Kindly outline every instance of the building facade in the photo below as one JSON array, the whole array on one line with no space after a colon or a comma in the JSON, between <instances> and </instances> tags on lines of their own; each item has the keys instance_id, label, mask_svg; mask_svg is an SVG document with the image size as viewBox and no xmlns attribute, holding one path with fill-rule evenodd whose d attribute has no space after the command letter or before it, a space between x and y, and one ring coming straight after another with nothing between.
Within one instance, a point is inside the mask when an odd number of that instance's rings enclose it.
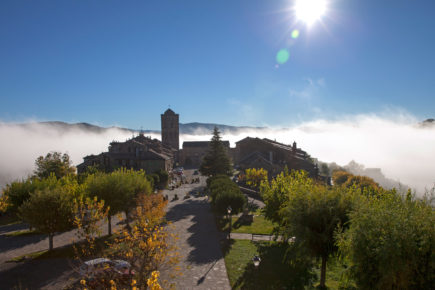
<instances>
[{"instance_id":1,"label":"building facade","mask_svg":"<svg viewBox=\"0 0 435 290\"><path fill-rule=\"evenodd\" d=\"M210 141L185 141L182 146L182 150L180 150L179 156L179 160L180 164L187 168L198 168L201 164L203 158L209 150ZM223 145L227 150L228 153L230 150L230 145L229 141L222 141Z\"/></svg>"},{"instance_id":2,"label":"building facade","mask_svg":"<svg viewBox=\"0 0 435 290\"><path fill-rule=\"evenodd\" d=\"M161 138L163 144L172 148L178 150L180 149L179 144L179 114L175 114L175 112L168 108L161 116Z\"/></svg>"},{"instance_id":3,"label":"building facade","mask_svg":"<svg viewBox=\"0 0 435 290\"><path fill-rule=\"evenodd\" d=\"M163 144L163 143L156 139L144 136L142 133L137 136L124 142L111 142L109 148L109 152L104 152L98 155L91 155L84 157L84 162L77 166L78 173L84 172L88 166L96 166L101 170L109 172L122 167L137 170L145 170L146 173L152 173L159 170L163 170L168 171L172 170L174 163L174 158L176 151L172 148Z\"/></svg>"},{"instance_id":4,"label":"building facade","mask_svg":"<svg viewBox=\"0 0 435 290\"><path fill-rule=\"evenodd\" d=\"M306 152L296 146L298 145L294 142L292 146L281 143L265 138L264 139L247 137L235 143L236 145L234 159L235 163L240 169L244 170L248 168L264 168L273 176L283 171L286 166L290 170L304 170L308 172L311 177L318 177L319 171L317 165L314 161Z\"/></svg>"}]
</instances>

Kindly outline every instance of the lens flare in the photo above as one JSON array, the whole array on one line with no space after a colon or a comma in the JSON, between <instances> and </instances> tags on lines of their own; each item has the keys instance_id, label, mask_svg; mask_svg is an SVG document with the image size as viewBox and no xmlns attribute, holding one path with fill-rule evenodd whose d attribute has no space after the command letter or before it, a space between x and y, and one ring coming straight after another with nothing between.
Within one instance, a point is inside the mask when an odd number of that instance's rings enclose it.
<instances>
[{"instance_id":1,"label":"lens flare","mask_svg":"<svg viewBox=\"0 0 435 290\"><path fill-rule=\"evenodd\" d=\"M296 29L292 31L291 36L293 39L297 39L298 38L300 33L299 30Z\"/></svg>"},{"instance_id":2,"label":"lens flare","mask_svg":"<svg viewBox=\"0 0 435 290\"><path fill-rule=\"evenodd\" d=\"M282 49L277 53L276 57L276 61L279 63L277 64L283 64L287 62L289 58L289 51L286 49Z\"/></svg>"},{"instance_id":3,"label":"lens flare","mask_svg":"<svg viewBox=\"0 0 435 290\"><path fill-rule=\"evenodd\" d=\"M321 18L326 12L327 8L327 0L297 0L294 8L296 13L296 17L300 20L304 22L308 25L310 25Z\"/></svg>"}]
</instances>

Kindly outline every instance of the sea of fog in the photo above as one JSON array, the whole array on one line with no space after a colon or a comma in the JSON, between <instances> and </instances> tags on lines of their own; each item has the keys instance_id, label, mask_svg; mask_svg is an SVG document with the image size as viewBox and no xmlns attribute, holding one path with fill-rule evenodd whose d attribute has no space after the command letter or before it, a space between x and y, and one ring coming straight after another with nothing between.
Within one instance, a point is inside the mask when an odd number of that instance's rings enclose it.
<instances>
[{"instance_id":1,"label":"sea of fog","mask_svg":"<svg viewBox=\"0 0 435 290\"><path fill-rule=\"evenodd\" d=\"M385 176L407 185L421 193L435 185L435 126L420 126L419 121L413 116L406 113L388 117L377 115L361 115L343 118L339 120L316 120L297 124L283 128L255 129L246 129L229 133L223 131L223 140L230 140L231 146L235 146L235 142L248 136L253 137L267 138L288 144L297 141L297 146L308 152L313 157L324 162L334 162L340 165L345 165L354 160L368 168L381 168ZM109 129L102 133L93 132L79 129L60 131L35 122L23 126L4 122L0 122L0 187L11 181L28 176L33 171L35 159L51 151L67 152L75 165L82 163L84 155L97 154L107 150L111 141L124 141L132 137L131 133L114 128ZM181 134L180 139L180 144L185 141L209 140L212 132L197 131L193 134ZM152 137L160 139L160 134L147 134Z\"/></svg>"}]
</instances>

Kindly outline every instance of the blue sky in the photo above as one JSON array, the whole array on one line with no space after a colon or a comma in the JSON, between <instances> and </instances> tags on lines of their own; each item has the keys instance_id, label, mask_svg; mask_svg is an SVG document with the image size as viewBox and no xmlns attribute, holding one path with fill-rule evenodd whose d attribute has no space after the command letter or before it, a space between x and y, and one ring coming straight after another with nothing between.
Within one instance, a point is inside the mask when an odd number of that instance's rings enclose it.
<instances>
[{"instance_id":1,"label":"blue sky","mask_svg":"<svg viewBox=\"0 0 435 290\"><path fill-rule=\"evenodd\" d=\"M225 1L163 1L77 1L35 1L1 0L0 5L0 122L20 122L28 120L57 120L69 122L88 122L105 126L116 125L133 128L160 129L160 114L169 106L179 114L183 123L195 121L257 126L284 126L320 118L331 119L346 115L380 113L386 110L404 109L421 120L435 116L435 16L435 0L329 0L327 14L310 27L297 20L292 9L294 1L229 0ZM277 65L276 55L283 48L291 54L287 62ZM295 28L301 32L296 40L290 36Z\"/></svg>"}]
</instances>

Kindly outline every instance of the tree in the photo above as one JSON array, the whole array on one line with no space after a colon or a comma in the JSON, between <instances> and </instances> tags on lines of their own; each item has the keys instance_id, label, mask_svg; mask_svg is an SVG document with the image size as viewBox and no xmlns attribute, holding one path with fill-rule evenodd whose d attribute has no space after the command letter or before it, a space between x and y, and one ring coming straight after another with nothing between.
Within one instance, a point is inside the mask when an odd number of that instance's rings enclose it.
<instances>
[{"instance_id":1,"label":"tree","mask_svg":"<svg viewBox=\"0 0 435 290\"><path fill-rule=\"evenodd\" d=\"M349 274L355 281L359 289L432 289L435 282L435 214L433 206L428 199L415 199L409 194L403 197L398 194L393 190L388 193L362 199L350 215L350 228L338 235L338 243L341 253L349 259L351 263Z\"/></svg>"},{"instance_id":2,"label":"tree","mask_svg":"<svg viewBox=\"0 0 435 290\"><path fill-rule=\"evenodd\" d=\"M359 176L351 175L344 184L344 186L349 187L355 186L355 187L359 188L364 192L374 194L378 192L379 192L380 187L379 186L372 178L364 176Z\"/></svg>"},{"instance_id":3,"label":"tree","mask_svg":"<svg viewBox=\"0 0 435 290\"><path fill-rule=\"evenodd\" d=\"M247 202L247 197L239 190L229 189L217 195L213 203L213 206L216 212L222 215L226 214L229 206L233 209L231 214L237 214L241 212L244 208Z\"/></svg>"},{"instance_id":4,"label":"tree","mask_svg":"<svg viewBox=\"0 0 435 290\"><path fill-rule=\"evenodd\" d=\"M305 172L293 172L290 174L282 173L273 180L270 185L266 184L262 185L262 191L266 206L266 217L278 223L280 232L287 240L295 235L296 243L300 244L307 248L313 257L321 258L321 268L320 287L324 289L326 278L326 266L329 256L337 249L335 245L334 233L339 225L345 224L348 219L347 213L351 210L352 202L350 191L344 188L338 187L331 188L321 184L317 184L309 178Z\"/></svg>"},{"instance_id":5,"label":"tree","mask_svg":"<svg viewBox=\"0 0 435 290\"><path fill-rule=\"evenodd\" d=\"M340 171L334 171L333 174L332 178L334 185L341 185L345 184L350 177L353 176L352 174L345 171L344 171L338 170Z\"/></svg>"},{"instance_id":6,"label":"tree","mask_svg":"<svg viewBox=\"0 0 435 290\"><path fill-rule=\"evenodd\" d=\"M290 173L286 170L275 177L270 183L266 182L262 183L260 188L260 192L265 203L264 212L265 210L265 217L270 220L279 225L282 223L282 217L280 214L281 210L285 207L294 193L299 192L305 192L310 190L314 185L314 181L308 177L307 171L293 171ZM279 228L275 229L279 231Z\"/></svg>"},{"instance_id":7,"label":"tree","mask_svg":"<svg viewBox=\"0 0 435 290\"><path fill-rule=\"evenodd\" d=\"M160 188L163 189L167 187L169 179L169 173L162 169L159 170L154 173L157 174L158 178L158 182L156 179L155 182L155 186Z\"/></svg>"},{"instance_id":8,"label":"tree","mask_svg":"<svg viewBox=\"0 0 435 290\"><path fill-rule=\"evenodd\" d=\"M211 204L213 208L217 213L222 214L226 214L228 206L231 206L233 215L242 211L245 206L247 202L246 196L241 192L238 186L225 175L219 175L209 178L209 187L211 199Z\"/></svg>"},{"instance_id":9,"label":"tree","mask_svg":"<svg viewBox=\"0 0 435 290\"><path fill-rule=\"evenodd\" d=\"M98 200L104 200L104 204L108 212L107 216L108 220L108 234L111 235L112 234L111 221L111 217L120 211L122 207L121 199L118 195L118 188L116 180L109 175L101 172L96 173L88 176L85 183L86 189L88 196L92 197L96 196Z\"/></svg>"},{"instance_id":10,"label":"tree","mask_svg":"<svg viewBox=\"0 0 435 290\"><path fill-rule=\"evenodd\" d=\"M97 197L91 198L82 195L74 199L73 206L74 218L73 223L75 228L77 228L76 235L77 239L84 242L73 245L78 257L85 257L94 255L96 250L95 243L96 237L101 235L101 228L99 224L100 221L107 217L108 209L104 207L104 201L98 201Z\"/></svg>"},{"instance_id":11,"label":"tree","mask_svg":"<svg viewBox=\"0 0 435 290\"><path fill-rule=\"evenodd\" d=\"M129 213L131 208L134 207L135 199L140 193L147 194L151 194L152 192L151 184L146 177L144 171L135 171L122 168L108 174L100 172L89 176L86 181L86 190L89 196L92 197L96 196L99 200L104 200L106 208L109 208L108 215L108 231L110 236L112 234L111 225L111 217L120 211L124 211L126 215L127 226L129 226Z\"/></svg>"},{"instance_id":12,"label":"tree","mask_svg":"<svg viewBox=\"0 0 435 290\"><path fill-rule=\"evenodd\" d=\"M27 180L15 181L7 185L4 191L3 195L8 199L7 210L12 212L16 212L21 205L27 200L29 199L31 194L38 190L42 190L46 188L52 189L56 187L61 186L61 183L70 183L74 181L68 180L59 180L52 174L48 177L43 179L33 178L28 178Z\"/></svg>"},{"instance_id":13,"label":"tree","mask_svg":"<svg viewBox=\"0 0 435 290\"><path fill-rule=\"evenodd\" d=\"M63 156L60 152L49 152L45 157L41 156L38 157L35 162L36 168L34 172L35 176L39 178L45 178L49 177L52 172L58 179L69 174L75 174L76 169L70 164L72 163L68 154L64 152Z\"/></svg>"},{"instance_id":14,"label":"tree","mask_svg":"<svg viewBox=\"0 0 435 290\"><path fill-rule=\"evenodd\" d=\"M73 223L74 215L72 201L72 197L66 189L67 188L58 187L51 189L47 188L36 192L30 195L30 198L23 203L19 209L19 214L21 218L39 231L48 235L49 239L49 250L53 250L53 238L56 232L62 232L73 228Z\"/></svg>"},{"instance_id":15,"label":"tree","mask_svg":"<svg viewBox=\"0 0 435 290\"><path fill-rule=\"evenodd\" d=\"M263 181L267 181L268 175L268 171L262 168L258 169L254 168L249 168L245 170L245 174L246 184L253 187L258 188Z\"/></svg>"},{"instance_id":16,"label":"tree","mask_svg":"<svg viewBox=\"0 0 435 290\"><path fill-rule=\"evenodd\" d=\"M210 147L207 153L204 157L199 170L203 175L212 176L221 174L231 176L232 174L232 167L231 162L228 156L227 151L223 144L221 140L220 133L217 127L215 127L213 132L213 136L210 143Z\"/></svg>"},{"instance_id":17,"label":"tree","mask_svg":"<svg viewBox=\"0 0 435 290\"><path fill-rule=\"evenodd\" d=\"M131 231L124 231L109 245L113 252L115 257L124 259L132 265L139 289L145 289L147 285L147 277L158 278L151 274L165 266L170 266L178 262L179 259L175 245L170 241L176 237L169 234L166 228L162 227L167 203L161 194L146 195L140 194L137 200L137 206L135 212L135 221Z\"/></svg>"}]
</instances>

